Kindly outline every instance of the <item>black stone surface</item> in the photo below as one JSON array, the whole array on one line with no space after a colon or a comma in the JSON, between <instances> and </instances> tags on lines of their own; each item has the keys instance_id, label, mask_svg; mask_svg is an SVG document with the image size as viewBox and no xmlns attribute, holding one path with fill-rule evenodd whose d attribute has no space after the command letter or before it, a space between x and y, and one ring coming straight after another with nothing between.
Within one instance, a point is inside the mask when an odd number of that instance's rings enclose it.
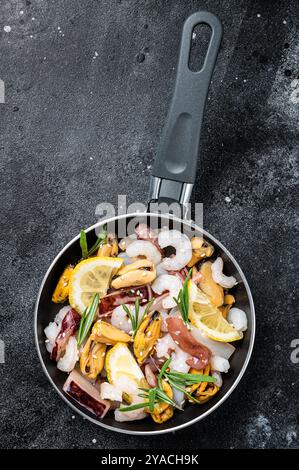
<instances>
[{"instance_id":1,"label":"black stone surface","mask_svg":"<svg viewBox=\"0 0 299 470\"><path fill-rule=\"evenodd\" d=\"M0 448L139 448L298 447L298 365L291 361L291 341L298 337L298 303L295 298L296 278L296 191L298 144L299 70L295 21L299 14L297 1L258 1L230 0L205 1L53 0L2 0L0 7L0 76L6 86L6 103L1 105L1 282L0 337L5 343L5 364L1 364ZM192 200L204 202L205 227L228 247L240 263L250 283L256 304L257 335L253 358L241 384L225 404L203 422L175 434L149 438L120 435L101 429L73 414L52 389L40 368L33 340L33 309L39 285L51 260L80 229L95 223L95 206L102 201L117 202L117 194L127 194L129 202L146 201L152 164L173 88L179 41L183 23L189 14L200 9L210 10L219 16L224 26L224 38L212 84L206 111L198 177Z\"/></svg>"}]
</instances>

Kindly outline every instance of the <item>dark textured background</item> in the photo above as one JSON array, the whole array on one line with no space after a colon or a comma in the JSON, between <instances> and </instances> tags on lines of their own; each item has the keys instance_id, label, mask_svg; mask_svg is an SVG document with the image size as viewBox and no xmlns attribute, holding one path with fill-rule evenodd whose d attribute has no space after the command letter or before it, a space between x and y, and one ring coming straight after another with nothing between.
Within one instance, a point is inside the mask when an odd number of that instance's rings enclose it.
<instances>
[{"instance_id":1,"label":"dark textured background","mask_svg":"<svg viewBox=\"0 0 299 470\"><path fill-rule=\"evenodd\" d=\"M6 83L6 104L1 104L1 275L0 337L6 344L6 363L1 365L0 447L8 447L175 448L231 447L298 447L298 364L291 363L291 340L298 337L298 304L295 300L296 261L295 256L295 184L298 173L296 166L299 91L298 46L295 21L299 13L296 0L284 1L223 0L209 1L175 0L171 1L89 0L0 0L0 76ZM241 384L225 404L203 422L176 434L150 438L119 435L96 427L73 413L52 390L39 364L33 341L33 308L39 285L50 262L68 240L78 233L79 228L95 223L95 206L102 201L117 202L117 194L128 194L129 201L146 201L152 164L173 88L180 35L183 23L189 14L200 9L206 9L218 14L224 25L224 37L209 96L202 141L201 164L193 199L205 203L205 227L232 251L247 275L256 302L257 338L253 358ZM5 26L11 26L11 32L4 32Z\"/></svg>"}]
</instances>

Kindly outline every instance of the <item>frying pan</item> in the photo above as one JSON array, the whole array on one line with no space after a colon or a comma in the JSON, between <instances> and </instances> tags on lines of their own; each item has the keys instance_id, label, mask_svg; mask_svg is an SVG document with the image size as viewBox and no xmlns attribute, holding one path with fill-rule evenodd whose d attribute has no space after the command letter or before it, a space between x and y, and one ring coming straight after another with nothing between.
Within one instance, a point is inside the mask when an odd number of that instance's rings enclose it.
<instances>
[{"instance_id":1,"label":"frying pan","mask_svg":"<svg viewBox=\"0 0 299 470\"><path fill-rule=\"evenodd\" d=\"M196 174L196 167L199 149L200 132L204 108L210 82L222 36L222 27L218 18L209 12L196 12L186 20L183 29L175 89L169 113L158 150L150 186L150 200L160 202L178 202L183 206L189 201ZM251 355L255 333L255 317L253 299L246 279L239 265L228 250L210 234L191 221L182 216L180 221L185 232L191 231L198 236L202 236L215 247L216 254L223 257L226 274L235 276L238 282L233 291L237 306L246 312L248 320L248 328L242 341L238 342L237 349L230 361L231 367L229 373L225 374L223 385L217 395L201 406L191 405L186 407L184 412L176 412L170 420L160 425L149 419L121 423L114 420L113 413L109 413L102 419L96 417L63 393L63 385L66 379L66 374L58 370L55 363L51 361L45 346L44 329L53 318L61 307L50 300L56 284L66 265L81 258L79 235L67 244L53 261L42 282L35 307L35 335L37 349L42 366L53 387L70 407L95 424L111 430L131 434L160 434L181 429L202 419L211 413L223 403L236 387L245 371ZM190 70L189 63L191 41L194 28L200 24L208 25L211 31L210 41L202 68L195 72ZM177 217L166 213L148 212L142 215L138 213L118 216L105 221L108 225L113 222L117 234L119 226L128 225L134 217L143 218L144 222L156 227L167 224L171 226L177 221ZM88 245L92 246L96 239L96 234L104 222L100 222L86 230Z\"/></svg>"}]
</instances>

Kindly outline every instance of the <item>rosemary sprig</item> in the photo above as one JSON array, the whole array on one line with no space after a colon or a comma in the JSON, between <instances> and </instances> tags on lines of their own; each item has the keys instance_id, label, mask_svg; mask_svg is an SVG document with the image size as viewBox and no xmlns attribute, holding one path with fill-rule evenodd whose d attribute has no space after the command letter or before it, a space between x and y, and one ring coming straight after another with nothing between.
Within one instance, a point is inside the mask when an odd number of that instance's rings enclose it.
<instances>
[{"instance_id":1,"label":"rosemary sprig","mask_svg":"<svg viewBox=\"0 0 299 470\"><path fill-rule=\"evenodd\" d=\"M84 230L82 229L80 233L80 245L82 252L82 258L85 259L91 256L97 251L100 246L106 243L107 243L107 225L106 223L103 227L101 232L97 235L97 239L93 246L88 250L88 247L86 234Z\"/></svg>"},{"instance_id":2,"label":"rosemary sprig","mask_svg":"<svg viewBox=\"0 0 299 470\"><path fill-rule=\"evenodd\" d=\"M123 308L130 320L132 329L132 335L134 338L140 325L147 314L154 300L154 299L148 302L143 313L141 318L139 320L140 304L139 300L137 297L135 300L134 310L135 311L131 312L127 305L123 304L122 305Z\"/></svg>"},{"instance_id":3,"label":"rosemary sprig","mask_svg":"<svg viewBox=\"0 0 299 470\"><path fill-rule=\"evenodd\" d=\"M177 405L159 386L152 388L148 389L144 388L139 388L144 393L138 394L138 396L147 400L141 403L138 403L124 407L119 407L119 411L123 412L130 411L143 408L148 407L151 413L154 413L155 404L163 402L168 404L178 409L182 410L182 408Z\"/></svg>"},{"instance_id":4,"label":"rosemary sprig","mask_svg":"<svg viewBox=\"0 0 299 470\"><path fill-rule=\"evenodd\" d=\"M189 324L189 316L188 318L189 310L189 301L188 282L189 280L191 275L192 269L190 269L186 278L183 285L183 288L180 290L177 298L173 297L173 298L176 303L181 314L183 320L185 324Z\"/></svg>"},{"instance_id":5,"label":"rosemary sprig","mask_svg":"<svg viewBox=\"0 0 299 470\"><path fill-rule=\"evenodd\" d=\"M84 258L84 259L88 257L88 252L87 239L85 231L82 229L81 228L80 235L80 245L82 253L82 258Z\"/></svg>"},{"instance_id":6,"label":"rosemary sprig","mask_svg":"<svg viewBox=\"0 0 299 470\"><path fill-rule=\"evenodd\" d=\"M167 370L172 359L170 357L163 365L160 370L158 378L158 382L160 385L163 377L168 381L171 386L184 393L188 398L196 403L200 404L200 401L194 398L190 393L186 391L185 387L202 382L214 383L217 379L208 375L200 374L194 374L178 372L170 370Z\"/></svg>"},{"instance_id":7,"label":"rosemary sprig","mask_svg":"<svg viewBox=\"0 0 299 470\"><path fill-rule=\"evenodd\" d=\"M88 334L89 331L93 323L96 311L98 307L99 303L99 294L95 294L93 298L92 302L88 308L85 311L82 317L80 322L77 340L79 346L81 345Z\"/></svg>"},{"instance_id":8,"label":"rosemary sprig","mask_svg":"<svg viewBox=\"0 0 299 470\"><path fill-rule=\"evenodd\" d=\"M141 403L136 403L136 404L123 407L121 407L120 406L119 411L124 412L129 411L133 411L139 409L144 408L148 406L148 402L145 402Z\"/></svg>"},{"instance_id":9,"label":"rosemary sprig","mask_svg":"<svg viewBox=\"0 0 299 470\"><path fill-rule=\"evenodd\" d=\"M167 377L168 377L178 382L180 382L185 385L190 385L201 382L205 382L214 383L217 379L208 375L201 374L197 374L183 373L173 371L170 371L166 372Z\"/></svg>"}]
</instances>

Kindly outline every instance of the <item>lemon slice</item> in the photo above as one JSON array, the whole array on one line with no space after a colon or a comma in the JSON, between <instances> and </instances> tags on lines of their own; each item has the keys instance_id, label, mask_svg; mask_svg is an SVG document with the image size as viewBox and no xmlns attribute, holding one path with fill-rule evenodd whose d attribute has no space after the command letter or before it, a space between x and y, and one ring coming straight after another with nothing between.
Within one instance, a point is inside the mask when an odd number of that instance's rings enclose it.
<instances>
[{"instance_id":1,"label":"lemon slice","mask_svg":"<svg viewBox=\"0 0 299 470\"><path fill-rule=\"evenodd\" d=\"M100 298L106 294L109 287L112 276L116 273L123 263L123 258L101 257L94 257L89 259L84 260L77 264L73 271L70 281L69 290L69 302L72 307L82 315L91 302L94 294L99 293Z\"/></svg>"},{"instance_id":2,"label":"lemon slice","mask_svg":"<svg viewBox=\"0 0 299 470\"><path fill-rule=\"evenodd\" d=\"M219 309L212 304L208 296L205 294L190 280L188 284L189 302L189 318L192 324L206 333L208 337L216 341L223 342L230 342L242 339L243 333L235 329L235 327L226 320Z\"/></svg>"},{"instance_id":3,"label":"lemon slice","mask_svg":"<svg viewBox=\"0 0 299 470\"><path fill-rule=\"evenodd\" d=\"M113 385L122 389L123 393L129 397L130 395L138 393L138 387L148 387L146 380L142 371L130 350L125 343L118 343L110 349L106 356L105 365L108 381Z\"/></svg>"}]
</instances>

